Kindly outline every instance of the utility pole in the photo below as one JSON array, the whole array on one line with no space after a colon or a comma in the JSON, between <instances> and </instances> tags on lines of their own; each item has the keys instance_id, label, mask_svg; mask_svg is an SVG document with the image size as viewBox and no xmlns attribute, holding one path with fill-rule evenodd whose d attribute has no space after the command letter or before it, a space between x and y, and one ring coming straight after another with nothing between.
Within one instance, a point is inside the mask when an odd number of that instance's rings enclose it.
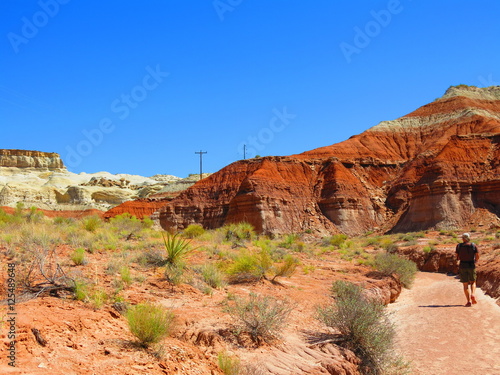
<instances>
[{"instance_id":1,"label":"utility pole","mask_svg":"<svg viewBox=\"0 0 500 375\"><path fill-rule=\"evenodd\" d=\"M243 152L244 154L244 159L246 159L246 144L244 144Z\"/></svg>"},{"instance_id":2,"label":"utility pole","mask_svg":"<svg viewBox=\"0 0 500 375\"><path fill-rule=\"evenodd\" d=\"M205 152L200 150L199 152L195 152L195 154L199 154L200 156L200 181L202 178L202 155L207 153L205 150Z\"/></svg>"}]
</instances>

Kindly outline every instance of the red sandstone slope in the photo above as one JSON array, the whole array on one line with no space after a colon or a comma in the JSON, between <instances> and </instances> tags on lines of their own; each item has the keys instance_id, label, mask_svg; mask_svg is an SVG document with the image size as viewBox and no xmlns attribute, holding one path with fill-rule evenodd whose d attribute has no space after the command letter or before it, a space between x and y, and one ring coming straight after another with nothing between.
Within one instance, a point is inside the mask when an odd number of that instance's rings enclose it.
<instances>
[{"instance_id":1,"label":"red sandstone slope","mask_svg":"<svg viewBox=\"0 0 500 375\"><path fill-rule=\"evenodd\" d=\"M198 183L167 204L160 210L160 223L165 228L183 228L192 223L199 223L208 228L214 228L229 222L248 221L260 231L277 233L296 232L307 230L322 233L341 231L353 236L378 227L387 230L405 231L462 226L478 207L486 209L498 217L500 213L500 158L498 145L500 137L500 87L480 88L459 86L450 88L443 97L397 120L384 122L343 142L288 157L271 157L238 161Z\"/></svg>"}]
</instances>

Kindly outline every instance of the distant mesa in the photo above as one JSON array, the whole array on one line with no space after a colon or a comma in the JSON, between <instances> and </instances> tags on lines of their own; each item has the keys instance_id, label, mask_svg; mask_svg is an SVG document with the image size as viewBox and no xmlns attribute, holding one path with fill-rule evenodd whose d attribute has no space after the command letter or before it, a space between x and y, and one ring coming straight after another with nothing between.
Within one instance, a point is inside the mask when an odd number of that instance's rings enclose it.
<instances>
[{"instance_id":1,"label":"distant mesa","mask_svg":"<svg viewBox=\"0 0 500 375\"><path fill-rule=\"evenodd\" d=\"M461 85L448 88L444 96L399 119L383 122L343 142L287 157L269 157L238 161L204 179L180 194L161 208L158 217L162 228L182 229L196 222L207 228L217 228L227 223L247 221L262 233L289 233L306 231L321 234L340 232L355 236L373 230L406 232L434 228L438 229L464 227L476 220L478 225L500 225L500 151L498 146L500 138L500 86L480 88Z\"/></svg>"},{"instance_id":2,"label":"distant mesa","mask_svg":"<svg viewBox=\"0 0 500 375\"><path fill-rule=\"evenodd\" d=\"M23 202L26 207L34 206L47 212L60 213L61 216L68 216L70 212L81 213L103 213L116 206L126 202L140 200L147 202L154 202L167 196L171 198L195 183L195 179L192 175L185 179L169 175L157 175L150 177L122 174L115 175L105 172L89 174L85 173L76 174L68 171L58 153L36 151L0 149L0 206L9 207L15 207L18 202ZM138 209L133 212L140 216L149 215L159 208L158 204L153 204L153 210Z\"/></svg>"},{"instance_id":3,"label":"distant mesa","mask_svg":"<svg viewBox=\"0 0 500 375\"><path fill-rule=\"evenodd\" d=\"M66 169L58 153L42 152L38 151L16 150L0 149L0 167L13 168L30 168L42 170L64 170Z\"/></svg>"}]
</instances>

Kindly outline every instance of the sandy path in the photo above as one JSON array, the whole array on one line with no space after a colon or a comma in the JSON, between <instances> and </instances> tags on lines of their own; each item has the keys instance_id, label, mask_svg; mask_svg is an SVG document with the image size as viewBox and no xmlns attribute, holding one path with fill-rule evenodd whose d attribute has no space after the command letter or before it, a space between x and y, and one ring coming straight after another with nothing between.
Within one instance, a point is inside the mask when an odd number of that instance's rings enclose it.
<instances>
[{"instance_id":1,"label":"sandy path","mask_svg":"<svg viewBox=\"0 0 500 375\"><path fill-rule=\"evenodd\" d=\"M404 290L397 302L389 306L389 311L393 313L391 319L395 322L397 331L397 344L405 357L413 363L413 374L424 375L438 375L442 374L465 375L500 375L500 308L494 300L478 289L476 294L478 304L468 308L464 307L466 300L460 283L455 277L432 273L419 273L411 290Z\"/></svg>"}]
</instances>

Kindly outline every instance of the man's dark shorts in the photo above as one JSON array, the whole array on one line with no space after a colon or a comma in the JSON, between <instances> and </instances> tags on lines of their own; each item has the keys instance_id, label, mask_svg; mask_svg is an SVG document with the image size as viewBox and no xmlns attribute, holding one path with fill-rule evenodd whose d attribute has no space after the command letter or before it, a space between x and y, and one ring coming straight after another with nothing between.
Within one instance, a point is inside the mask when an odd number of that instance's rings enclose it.
<instances>
[{"instance_id":1,"label":"man's dark shorts","mask_svg":"<svg viewBox=\"0 0 500 375\"><path fill-rule=\"evenodd\" d=\"M477 276L476 275L476 269L474 268L460 268L459 270L460 282L465 283L472 282L476 281Z\"/></svg>"}]
</instances>

